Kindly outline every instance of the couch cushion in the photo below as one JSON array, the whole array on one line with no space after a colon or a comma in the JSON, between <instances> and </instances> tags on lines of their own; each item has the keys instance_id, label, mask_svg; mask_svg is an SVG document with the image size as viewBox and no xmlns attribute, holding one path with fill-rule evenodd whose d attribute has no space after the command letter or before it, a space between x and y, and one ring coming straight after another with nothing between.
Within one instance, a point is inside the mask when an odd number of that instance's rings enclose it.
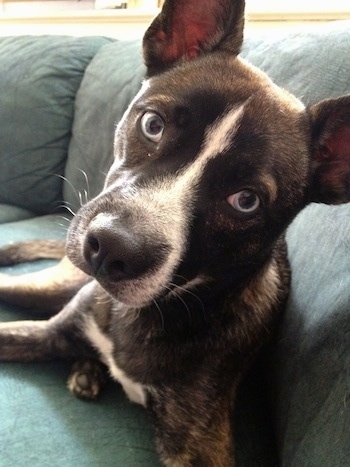
<instances>
[{"instance_id":1,"label":"couch cushion","mask_svg":"<svg viewBox=\"0 0 350 467\"><path fill-rule=\"evenodd\" d=\"M134 405L127 401L121 388L111 383L105 389L100 399L95 403L84 402L73 397L64 385L70 370L70 365L62 362L32 364L1 364L0 394L0 409L1 413L0 424L0 463L2 467L24 466L77 467L117 466L130 467L160 467L154 447L150 422L145 411L141 407Z\"/></svg>"},{"instance_id":2,"label":"couch cushion","mask_svg":"<svg viewBox=\"0 0 350 467\"><path fill-rule=\"evenodd\" d=\"M161 467L155 450L154 433L149 417L144 409L128 401L120 386L112 382L108 383L98 401L89 403L76 399L68 392L65 383L70 371L70 364L66 362L52 362L48 363L1 364L0 393L0 437L2 441L0 445L1 467L25 466L82 467ZM247 393L246 400L237 414L236 438L237 442L237 467L269 467L277 465L271 433L266 424L266 419L260 420L261 403L256 393L256 386ZM17 315L13 309L13 316L20 318L23 314Z\"/></svg>"},{"instance_id":3,"label":"couch cushion","mask_svg":"<svg viewBox=\"0 0 350 467\"><path fill-rule=\"evenodd\" d=\"M288 231L288 243L292 274L291 292L286 312L270 358L272 366L268 377L272 387L273 403L278 442L282 464L288 466L345 466L349 463L350 421L349 411L350 397L350 254L350 204L340 206L311 205L300 214Z\"/></svg>"},{"instance_id":4,"label":"couch cushion","mask_svg":"<svg viewBox=\"0 0 350 467\"><path fill-rule=\"evenodd\" d=\"M38 216L25 216L26 212L23 210L18 210L19 214L21 218L0 224L0 247L9 243L14 243L22 241L24 239L32 240L39 239L55 239L64 240L66 236L70 218L68 214L57 214ZM0 207L0 217L1 215L1 211L2 207Z\"/></svg>"},{"instance_id":5,"label":"couch cushion","mask_svg":"<svg viewBox=\"0 0 350 467\"><path fill-rule=\"evenodd\" d=\"M35 216L33 212L26 209L15 206L0 203L0 224L6 223L10 223L21 220L27 219ZM1 238L0 241L1 243Z\"/></svg>"},{"instance_id":6,"label":"couch cushion","mask_svg":"<svg viewBox=\"0 0 350 467\"><path fill-rule=\"evenodd\" d=\"M74 209L80 206L79 192L83 194L82 199L86 198L85 191L90 198L98 194L102 187L106 173L113 159L113 143L115 126L121 118L129 103L139 90L144 74L140 41L126 41L106 45L100 49L87 68L76 98L73 131L65 174L64 195L65 201Z\"/></svg>"},{"instance_id":7,"label":"couch cushion","mask_svg":"<svg viewBox=\"0 0 350 467\"><path fill-rule=\"evenodd\" d=\"M20 37L0 38L0 178L0 202L12 204L41 213L49 213L62 202L62 182L73 118L75 95L78 89L86 67L99 48L112 40L94 37L78 38L54 36L24 36Z\"/></svg>"},{"instance_id":8,"label":"couch cushion","mask_svg":"<svg viewBox=\"0 0 350 467\"><path fill-rule=\"evenodd\" d=\"M350 65L349 54L350 32L350 21L337 21L320 25L309 30L305 28L295 31L269 31L265 33L247 33L242 52L243 57L267 73L275 83L285 88L294 94L306 104L309 104L328 97L336 97L350 92Z\"/></svg>"}]
</instances>

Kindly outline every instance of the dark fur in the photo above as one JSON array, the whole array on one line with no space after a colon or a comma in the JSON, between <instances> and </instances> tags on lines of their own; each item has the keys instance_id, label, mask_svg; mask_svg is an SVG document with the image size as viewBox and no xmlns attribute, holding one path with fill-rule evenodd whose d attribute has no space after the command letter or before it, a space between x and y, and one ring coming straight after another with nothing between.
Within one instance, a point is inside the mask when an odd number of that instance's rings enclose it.
<instances>
[{"instance_id":1,"label":"dark fur","mask_svg":"<svg viewBox=\"0 0 350 467\"><path fill-rule=\"evenodd\" d=\"M294 97L273 85L264 74L235 58L242 42L244 1L233 0L175 1L169 0L144 36L144 54L150 83L134 102L118 127L115 144L116 162L109 172L103 192L79 210L73 221L67 239L67 257L50 273L37 273L19 278L1 276L0 296L8 301L39 306L50 304L53 309L74 295L61 312L46 321L0 324L0 359L9 361L60 358L83 358L74 368L67 385L79 397L95 398L105 378L104 372L96 361L101 358L115 378L123 382L127 392L130 379L136 392L141 386L144 402L154 421L157 446L162 461L168 466L227 466L235 463L231 419L237 387L246 369L260 348L270 337L288 293L289 271L284 238L284 231L299 211L311 201L341 203L350 200L350 97L325 101L305 110ZM164 133L156 143L145 136L140 121L149 111L161 115L165 125ZM252 212L241 212L229 204L230 196L243 190L258 193L261 205ZM12 247L0 251L2 264L26 258L27 245L14 252ZM220 128L226 140L217 155L211 145ZM223 117L232 114L232 135L223 127ZM175 243L180 238L184 247Z\"/></svg>"}]
</instances>

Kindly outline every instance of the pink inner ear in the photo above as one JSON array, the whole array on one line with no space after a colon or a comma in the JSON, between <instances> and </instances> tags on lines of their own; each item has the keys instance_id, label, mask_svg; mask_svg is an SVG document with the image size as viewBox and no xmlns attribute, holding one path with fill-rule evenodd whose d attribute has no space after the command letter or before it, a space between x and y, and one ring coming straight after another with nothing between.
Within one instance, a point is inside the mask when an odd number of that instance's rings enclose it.
<instances>
[{"instance_id":1,"label":"pink inner ear","mask_svg":"<svg viewBox=\"0 0 350 467\"><path fill-rule=\"evenodd\" d=\"M348 157L350 158L350 126L346 126L341 128L332 135L332 137L326 140L324 145L320 151L320 156L326 158L340 159Z\"/></svg>"},{"instance_id":2,"label":"pink inner ear","mask_svg":"<svg viewBox=\"0 0 350 467\"><path fill-rule=\"evenodd\" d=\"M349 186L350 162L350 126L344 126L333 133L331 137L320 147L317 156L318 161L322 169L319 177L323 187L339 196L345 193L346 197L338 198L344 201L348 201Z\"/></svg>"},{"instance_id":3,"label":"pink inner ear","mask_svg":"<svg viewBox=\"0 0 350 467\"><path fill-rule=\"evenodd\" d=\"M189 60L197 58L200 53L201 49L205 48L205 43L211 43L213 40L218 28L215 8L212 0L204 0L187 4L185 12L176 10L172 19L171 33L169 35L161 29L155 34L158 41L163 44L162 51L163 58L167 61L175 61L183 57Z\"/></svg>"},{"instance_id":4,"label":"pink inner ear","mask_svg":"<svg viewBox=\"0 0 350 467\"><path fill-rule=\"evenodd\" d=\"M183 30L180 28L175 28L172 32L171 41L167 41L167 35L161 30L157 32L156 37L158 41L164 44L163 57L166 61L174 61L183 57L189 60L195 59L200 55L201 45L207 38L207 31L204 31L198 23L191 23Z\"/></svg>"}]
</instances>

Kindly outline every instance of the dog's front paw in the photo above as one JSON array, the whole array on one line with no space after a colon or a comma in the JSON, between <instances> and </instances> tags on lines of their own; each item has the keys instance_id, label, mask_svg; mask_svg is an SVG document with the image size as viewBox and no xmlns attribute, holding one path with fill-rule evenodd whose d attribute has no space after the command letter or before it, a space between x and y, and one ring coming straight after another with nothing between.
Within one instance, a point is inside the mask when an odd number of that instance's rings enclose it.
<instances>
[{"instance_id":1,"label":"dog's front paw","mask_svg":"<svg viewBox=\"0 0 350 467\"><path fill-rule=\"evenodd\" d=\"M103 385L106 383L107 378L105 366L101 362L90 359L83 359L85 360L80 360L74 363L72 370L67 382L68 388L74 396L84 399L93 400L97 398Z\"/></svg>"}]
</instances>

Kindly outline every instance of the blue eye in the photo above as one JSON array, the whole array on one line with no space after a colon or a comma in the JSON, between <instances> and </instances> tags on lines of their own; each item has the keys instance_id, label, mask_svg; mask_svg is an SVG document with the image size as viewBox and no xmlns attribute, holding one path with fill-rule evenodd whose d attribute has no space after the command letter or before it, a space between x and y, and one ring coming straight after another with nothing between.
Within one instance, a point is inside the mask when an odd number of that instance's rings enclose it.
<instances>
[{"instance_id":1,"label":"blue eye","mask_svg":"<svg viewBox=\"0 0 350 467\"><path fill-rule=\"evenodd\" d=\"M251 213L255 211L259 208L260 204L260 199L257 194L250 190L246 189L238 192L231 195L227 198L227 202L236 210L243 213Z\"/></svg>"},{"instance_id":2,"label":"blue eye","mask_svg":"<svg viewBox=\"0 0 350 467\"><path fill-rule=\"evenodd\" d=\"M153 112L146 112L141 119L141 130L144 136L151 141L156 142L160 141L164 131L165 126L164 121L159 115Z\"/></svg>"}]
</instances>

